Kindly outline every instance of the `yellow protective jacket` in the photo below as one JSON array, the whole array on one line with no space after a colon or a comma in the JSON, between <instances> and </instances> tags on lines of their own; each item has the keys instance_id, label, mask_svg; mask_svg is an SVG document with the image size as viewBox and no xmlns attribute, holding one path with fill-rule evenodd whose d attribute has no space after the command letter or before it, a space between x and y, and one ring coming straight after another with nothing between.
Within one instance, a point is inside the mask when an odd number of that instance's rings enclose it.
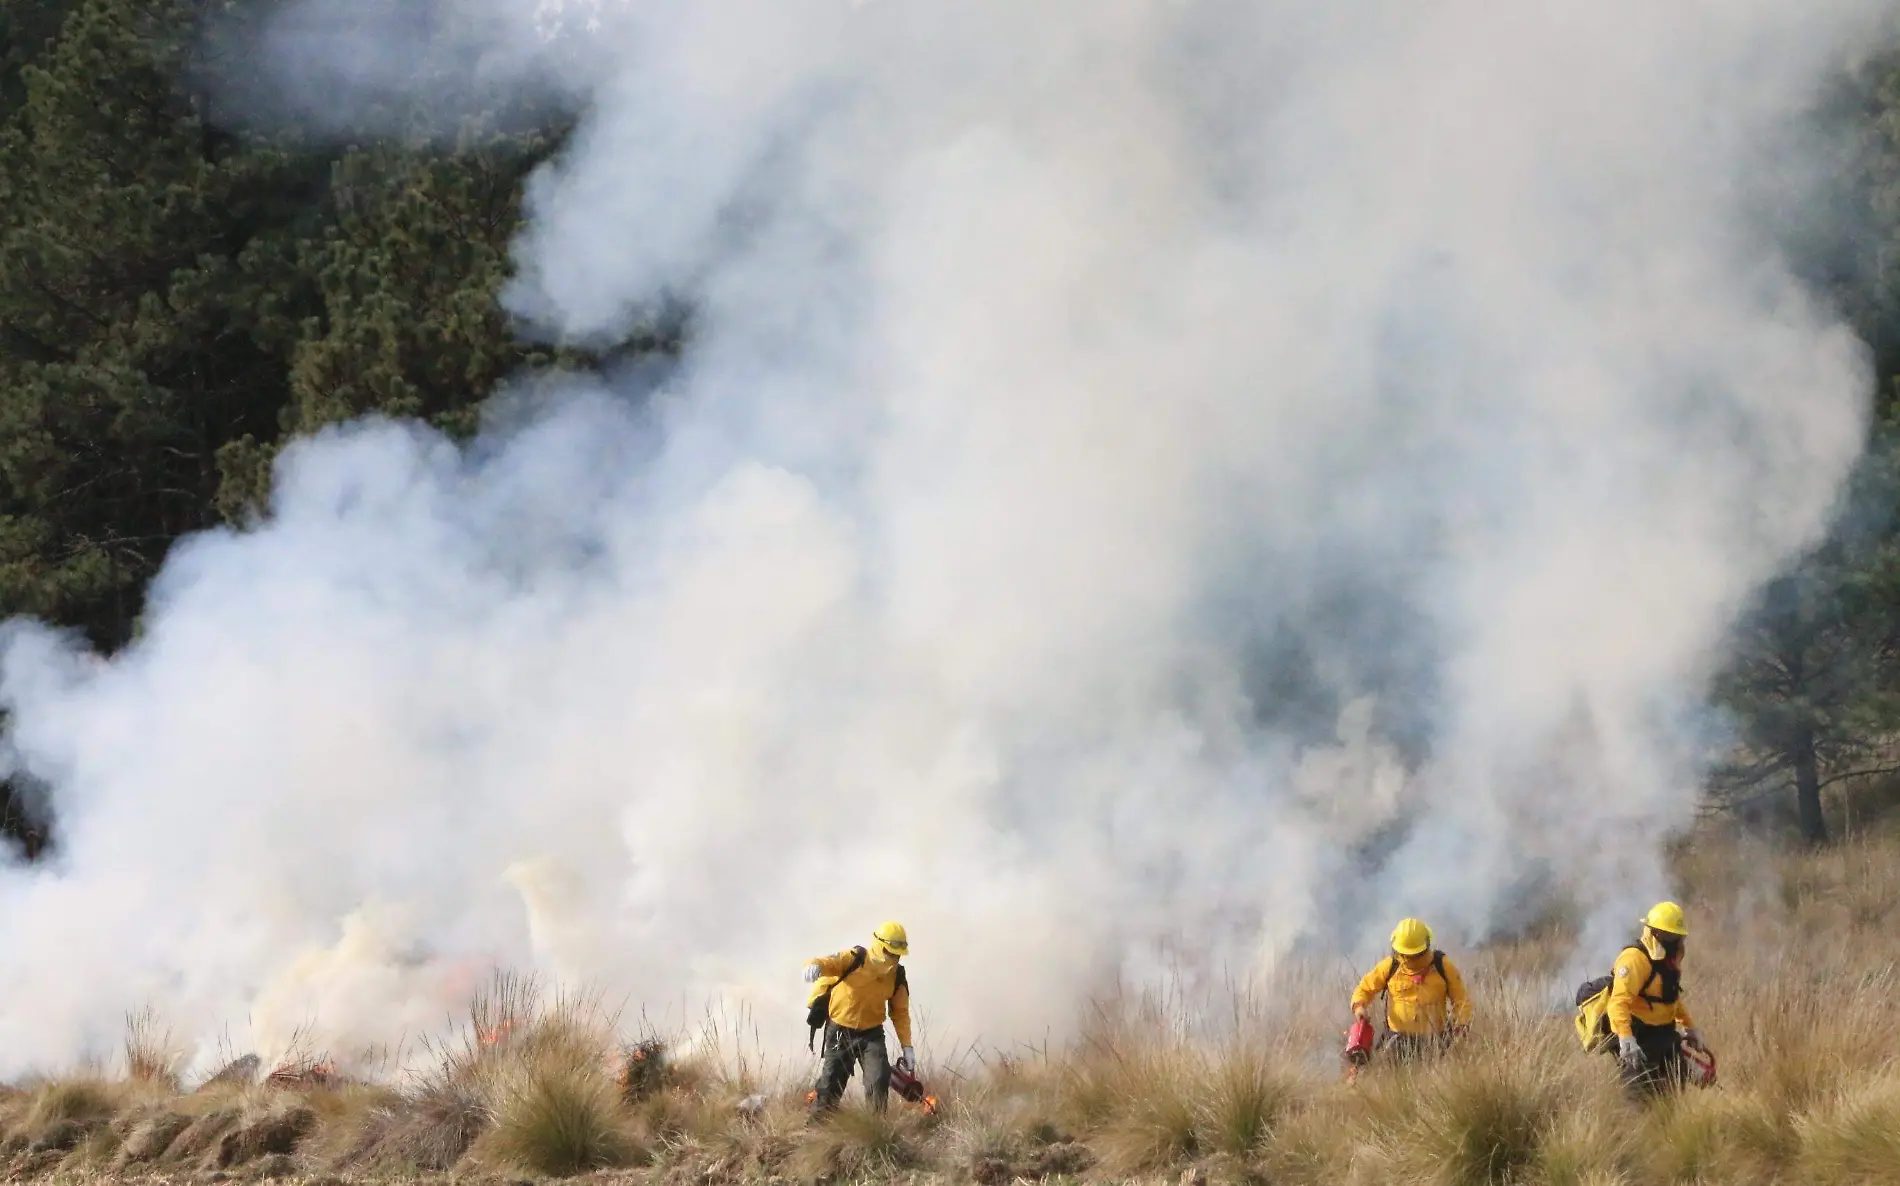
<instances>
[{"instance_id":1,"label":"yellow protective jacket","mask_svg":"<svg viewBox=\"0 0 1900 1186\"><path fill-rule=\"evenodd\" d=\"M1674 994L1669 993L1662 966L1663 951L1646 933L1640 946L1627 948L1620 954L1613 967L1607 1015L1611 1031L1620 1037L1632 1035L1632 1020L1651 1026L1663 1027L1675 1025L1685 1028L1693 1026L1679 983Z\"/></svg>"},{"instance_id":2,"label":"yellow protective jacket","mask_svg":"<svg viewBox=\"0 0 1900 1186\"><path fill-rule=\"evenodd\" d=\"M1460 972L1448 957L1440 957L1443 975L1434 967L1434 952L1429 950L1414 956L1385 958L1362 978L1351 999L1355 1012L1383 993L1387 994L1387 1027L1393 1032L1406 1035L1425 1035L1441 1032L1447 1028L1448 1002L1453 1023L1466 1026L1470 1022L1471 1004Z\"/></svg>"},{"instance_id":3,"label":"yellow protective jacket","mask_svg":"<svg viewBox=\"0 0 1900 1186\"><path fill-rule=\"evenodd\" d=\"M820 977L814 986L814 996L832 985L829 1012L830 1020L842 1027L859 1030L881 1028L887 1012L901 1047L911 1046L910 996L907 984L899 979L900 963L893 961L881 969L869 959L841 981L836 978L848 969L855 958L853 949L810 961L819 967Z\"/></svg>"}]
</instances>

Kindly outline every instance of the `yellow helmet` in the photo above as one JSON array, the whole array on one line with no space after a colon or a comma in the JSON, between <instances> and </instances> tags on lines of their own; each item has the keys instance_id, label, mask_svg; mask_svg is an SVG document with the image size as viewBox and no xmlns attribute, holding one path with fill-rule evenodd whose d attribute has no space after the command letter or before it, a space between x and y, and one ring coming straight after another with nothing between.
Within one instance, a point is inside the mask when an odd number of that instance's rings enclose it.
<instances>
[{"instance_id":1,"label":"yellow helmet","mask_svg":"<svg viewBox=\"0 0 1900 1186\"><path fill-rule=\"evenodd\" d=\"M1651 908L1643 921L1651 930L1678 936L1686 936L1687 932L1685 916L1682 907L1676 903L1667 901L1658 903Z\"/></svg>"},{"instance_id":2,"label":"yellow helmet","mask_svg":"<svg viewBox=\"0 0 1900 1186\"><path fill-rule=\"evenodd\" d=\"M1393 950L1400 955L1409 956L1420 954L1432 946L1433 934L1430 928L1420 920L1413 918L1408 918L1401 921L1392 933L1391 942Z\"/></svg>"},{"instance_id":3,"label":"yellow helmet","mask_svg":"<svg viewBox=\"0 0 1900 1186\"><path fill-rule=\"evenodd\" d=\"M907 933L903 925L895 921L887 921L878 926L872 937L891 954L900 957L908 953L908 942Z\"/></svg>"}]
</instances>

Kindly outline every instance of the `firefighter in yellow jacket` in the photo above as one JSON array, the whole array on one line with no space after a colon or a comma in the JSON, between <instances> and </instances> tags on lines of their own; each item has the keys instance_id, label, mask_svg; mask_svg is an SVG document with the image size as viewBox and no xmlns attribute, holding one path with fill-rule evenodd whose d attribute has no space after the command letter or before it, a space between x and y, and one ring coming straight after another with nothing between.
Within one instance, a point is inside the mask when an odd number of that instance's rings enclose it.
<instances>
[{"instance_id":1,"label":"firefighter in yellow jacket","mask_svg":"<svg viewBox=\"0 0 1900 1186\"><path fill-rule=\"evenodd\" d=\"M813 1003L825 1002L823 1059L812 1107L814 1114L835 1108L856 1066L863 1071L866 1097L877 1111L886 1107L890 1085L890 1067L884 1032L887 1011L901 1049L900 1063L909 1073L915 1071L907 977L900 961L908 952L907 934L903 925L889 920L877 928L868 947L857 947L807 962L803 979L814 986Z\"/></svg>"},{"instance_id":2,"label":"firefighter in yellow jacket","mask_svg":"<svg viewBox=\"0 0 1900 1186\"><path fill-rule=\"evenodd\" d=\"M1386 996L1386 1031L1379 1044L1401 1059L1417 1057L1443 1045L1453 1037L1464 1034L1471 1020L1471 1005L1460 970L1441 952L1432 949L1433 933L1422 921L1410 918L1401 921L1391 935L1391 953L1363 977L1352 996L1352 1012L1363 1019L1375 997Z\"/></svg>"},{"instance_id":3,"label":"firefighter in yellow jacket","mask_svg":"<svg viewBox=\"0 0 1900 1186\"><path fill-rule=\"evenodd\" d=\"M1608 1024L1618 1043L1618 1056L1627 1083L1641 1090L1680 1085L1685 1072L1681 1044L1685 1040L1695 1049L1705 1049L1689 1013L1681 980L1681 963L1685 950L1687 928L1683 909L1675 902L1661 902L1652 907L1644 919L1639 944L1624 948L1614 965L1607 1008Z\"/></svg>"}]
</instances>

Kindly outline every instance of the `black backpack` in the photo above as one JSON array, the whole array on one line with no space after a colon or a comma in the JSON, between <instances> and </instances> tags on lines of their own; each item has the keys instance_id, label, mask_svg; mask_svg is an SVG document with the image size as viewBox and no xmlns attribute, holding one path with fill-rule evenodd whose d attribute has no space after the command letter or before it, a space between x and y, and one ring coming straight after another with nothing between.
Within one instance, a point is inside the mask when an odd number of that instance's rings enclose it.
<instances>
[{"instance_id":1,"label":"black backpack","mask_svg":"<svg viewBox=\"0 0 1900 1186\"><path fill-rule=\"evenodd\" d=\"M1574 1005L1580 1007L1613 985L1614 977L1610 975L1596 978L1583 982L1576 990Z\"/></svg>"},{"instance_id":2,"label":"black backpack","mask_svg":"<svg viewBox=\"0 0 1900 1186\"><path fill-rule=\"evenodd\" d=\"M836 986L864 965L867 955L866 949L860 945L852 948L852 961L844 972L812 1000L808 1008L807 1022L810 1032L808 1036L808 1050L813 1049L817 1033L828 1021L831 995Z\"/></svg>"},{"instance_id":3,"label":"black backpack","mask_svg":"<svg viewBox=\"0 0 1900 1186\"><path fill-rule=\"evenodd\" d=\"M1651 972L1637 994L1640 998L1653 1004L1671 1004L1680 997L1680 977L1662 961L1657 961L1642 945L1628 944L1618 952L1635 950L1651 963ZM1580 1007L1595 996L1611 987L1615 978L1613 974L1592 979L1581 984L1576 991L1575 1004ZM1658 980L1662 981L1661 992L1653 994L1647 991Z\"/></svg>"}]
</instances>

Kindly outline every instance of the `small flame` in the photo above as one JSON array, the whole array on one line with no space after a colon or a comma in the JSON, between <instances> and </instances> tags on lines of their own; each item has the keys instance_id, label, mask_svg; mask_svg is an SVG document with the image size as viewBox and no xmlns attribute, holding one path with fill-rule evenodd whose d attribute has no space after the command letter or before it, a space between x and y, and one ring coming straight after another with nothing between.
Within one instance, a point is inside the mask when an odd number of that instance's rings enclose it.
<instances>
[{"instance_id":1,"label":"small flame","mask_svg":"<svg viewBox=\"0 0 1900 1186\"><path fill-rule=\"evenodd\" d=\"M477 1030L477 1043L482 1048L488 1048L497 1045L515 1029L518 1020L507 1017L494 1026Z\"/></svg>"},{"instance_id":2,"label":"small flame","mask_svg":"<svg viewBox=\"0 0 1900 1186\"><path fill-rule=\"evenodd\" d=\"M288 1062L277 1067L266 1078L267 1083L283 1086L322 1085L330 1082L337 1076L334 1062L328 1060L315 1062Z\"/></svg>"}]
</instances>

